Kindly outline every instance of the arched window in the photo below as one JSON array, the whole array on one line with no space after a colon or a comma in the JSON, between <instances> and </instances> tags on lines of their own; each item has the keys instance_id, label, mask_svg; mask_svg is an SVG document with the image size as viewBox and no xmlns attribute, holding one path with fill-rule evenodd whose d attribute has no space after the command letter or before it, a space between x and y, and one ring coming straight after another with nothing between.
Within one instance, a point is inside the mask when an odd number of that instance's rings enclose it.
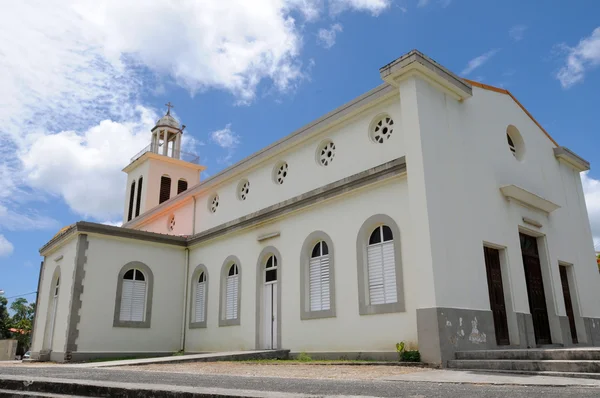
<instances>
[{"instance_id":1,"label":"arched window","mask_svg":"<svg viewBox=\"0 0 600 398\"><path fill-rule=\"evenodd\" d=\"M238 315L238 308L237 299L239 292L239 272L238 267L235 263L230 267L227 278L226 291L226 319L229 320L236 319Z\"/></svg>"},{"instance_id":2,"label":"arched window","mask_svg":"<svg viewBox=\"0 0 600 398\"><path fill-rule=\"evenodd\" d=\"M404 311L404 303L400 246L400 231L395 221L387 215L379 214L368 218L359 231L357 239L357 253L359 296L359 314L364 315Z\"/></svg>"},{"instance_id":3,"label":"arched window","mask_svg":"<svg viewBox=\"0 0 600 398\"><path fill-rule=\"evenodd\" d=\"M240 325L240 319L241 291L241 269L239 259L234 256L229 256L223 264L221 272L220 310L219 315L219 326L223 326Z\"/></svg>"},{"instance_id":4,"label":"arched window","mask_svg":"<svg viewBox=\"0 0 600 398\"><path fill-rule=\"evenodd\" d=\"M184 179L179 179L178 181L177 194L179 194L183 192L188 189L188 184L186 180Z\"/></svg>"},{"instance_id":5,"label":"arched window","mask_svg":"<svg viewBox=\"0 0 600 398\"><path fill-rule=\"evenodd\" d=\"M131 185L129 202L128 215L128 221L132 220L133 214L134 199L135 193L135 181L133 181Z\"/></svg>"},{"instance_id":6,"label":"arched window","mask_svg":"<svg viewBox=\"0 0 600 398\"><path fill-rule=\"evenodd\" d=\"M132 269L127 271L124 276L121 300L120 321L129 321L142 322L144 319L144 315L146 296L146 279L143 273L140 270Z\"/></svg>"},{"instance_id":7,"label":"arched window","mask_svg":"<svg viewBox=\"0 0 600 398\"><path fill-rule=\"evenodd\" d=\"M60 269L58 266L54 272L53 281L55 278L55 282L51 284L50 299L47 316L45 333L44 337L43 346L44 349L51 350L52 346L53 339L55 326L56 316L58 308L58 300L60 281Z\"/></svg>"},{"instance_id":8,"label":"arched window","mask_svg":"<svg viewBox=\"0 0 600 398\"><path fill-rule=\"evenodd\" d=\"M195 308L195 313L194 322L205 322L205 318L206 288L206 276L205 272L201 272L198 278L196 287Z\"/></svg>"},{"instance_id":9,"label":"arched window","mask_svg":"<svg viewBox=\"0 0 600 398\"><path fill-rule=\"evenodd\" d=\"M160 187L159 198L159 204L160 204L168 200L169 200L170 196L171 184L171 179L169 176L165 175L161 177Z\"/></svg>"},{"instance_id":10,"label":"arched window","mask_svg":"<svg viewBox=\"0 0 600 398\"><path fill-rule=\"evenodd\" d=\"M148 266L140 262L130 262L123 267L118 275L117 288L113 326L118 327L136 327L149 328L152 306L153 278L152 272Z\"/></svg>"},{"instance_id":11,"label":"arched window","mask_svg":"<svg viewBox=\"0 0 600 398\"><path fill-rule=\"evenodd\" d=\"M397 303L397 291L395 271L395 257L393 241L393 234L389 226L383 225L374 229L370 236L367 251L369 283L369 298L372 305L392 303Z\"/></svg>"},{"instance_id":12,"label":"arched window","mask_svg":"<svg viewBox=\"0 0 600 398\"><path fill-rule=\"evenodd\" d=\"M304 242L300 258L301 266L301 320L332 317L336 317L335 302L334 263L333 242L327 234L321 231L315 231L308 236Z\"/></svg>"},{"instance_id":13,"label":"arched window","mask_svg":"<svg viewBox=\"0 0 600 398\"><path fill-rule=\"evenodd\" d=\"M142 191L143 181L143 177L140 177L138 181L137 197L136 202L136 208L135 215L136 217L139 216L140 212L141 203Z\"/></svg>"},{"instance_id":14,"label":"arched window","mask_svg":"<svg viewBox=\"0 0 600 398\"><path fill-rule=\"evenodd\" d=\"M330 292L329 285L330 281L329 268L329 251L327 243L323 241L320 241L314 246L312 250L309 268L309 291L310 311L325 311L330 309Z\"/></svg>"}]
</instances>

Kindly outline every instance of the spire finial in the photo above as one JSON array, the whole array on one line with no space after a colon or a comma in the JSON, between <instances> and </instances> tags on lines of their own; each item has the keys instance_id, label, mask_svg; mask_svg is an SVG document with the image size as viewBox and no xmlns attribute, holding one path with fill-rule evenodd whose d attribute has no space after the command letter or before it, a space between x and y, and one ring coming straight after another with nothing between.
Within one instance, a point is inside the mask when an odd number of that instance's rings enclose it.
<instances>
[{"instance_id":1,"label":"spire finial","mask_svg":"<svg viewBox=\"0 0 600 398\"><path fill-rule=\"evenodd\" d=\"M170 112L171 108L174 108L174 105L171 104L170 101L166 104L165 105L167 106L168 110L166 114L166 115L170 115Z\"/></svg>"}]
</instances>

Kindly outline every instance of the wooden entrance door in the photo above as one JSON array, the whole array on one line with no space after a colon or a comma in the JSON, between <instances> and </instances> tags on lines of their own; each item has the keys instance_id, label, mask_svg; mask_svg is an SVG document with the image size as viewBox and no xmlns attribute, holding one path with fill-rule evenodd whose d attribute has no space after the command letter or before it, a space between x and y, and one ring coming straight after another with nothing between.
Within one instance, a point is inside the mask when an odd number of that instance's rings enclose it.
<instances>
[{"instance_id":1,"label":"wooden entrance door","mask_svg":"<svg viewBox=\"0 0 600 398\"><path fill-rule=\"evenodd\" d=\"M565 305L566 311L569 321L570 328L572 340L574 344L578 343L574 314L570 291L567 273L567 267L561 265L559 267Z\"/></svg>"},{"instance_id":2,"label":"wooden entrance door","mask_svg":"<svg viewBox=\"0 0 600 398\"><path fill-rule=\"evenodd\" d=\"M533 320L535 338L538 345L551 344L551 339L547 309L540 261L538 247L536 238L531 236L520 233L520 240L526 281L530 310Z\"/></svg>"},{"instance_id":3,"label":"wooden entrance door","mask_svg":"<svg viewBox=\"0 0 600 398\"><path fill-rule=\"evenodd\" d=\"M501 270L499 250L487 247L484 247L484 253L490 302L490 306L493 314L495 332L497 345L509 345L510 343L508 330L507 315L504 296Z\"/></svg>"}]
</instances>

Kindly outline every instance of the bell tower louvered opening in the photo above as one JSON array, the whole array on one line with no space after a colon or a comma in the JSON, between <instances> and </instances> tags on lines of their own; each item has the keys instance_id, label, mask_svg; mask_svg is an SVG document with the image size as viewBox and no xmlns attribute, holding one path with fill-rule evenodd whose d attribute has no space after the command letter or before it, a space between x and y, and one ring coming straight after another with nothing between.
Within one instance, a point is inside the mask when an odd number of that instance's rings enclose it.
<instances>
[{"instance_id":1,"label":"bell tower louvered opening","mask_svg":"<svg viewBox=\"0 0 600 398\"><path fill-rule=\"evenodd\" d=\"M186 180L184 179L179 179L178 181L178 185L177 194L179 194L183 192L188 189L188 184Z\"/></svg>"},{"instance_id":2,"label":"bell tower louvered opening","mask_svg":"<svg viewBox=\"0 0 600 398\"><path fill-rule=\"evenodd\" d=\"M159 204L160 204L168 200L169 200L170 196L171 184L171 178L168 176L162 176L161 179L160 187L159 200Z\"/></svg>"},{"instance_id":3,"label":"bell tower louvered opening","mask_svg":"<svg viewBox=\"0 0 600 398\"><path fill-rule=\"evenodd\" d=\"M127 221L129 221L132 219L133 213L134 198L135 192L135 181L133 181L131 185L129 201L128 213L128 217ZM138 195L138 200L139 198L139 193Z\"/></svg>"},{"instance_id":4,"label":"bell tower louvered opening","mask_svg":"<svg viewBox=\"0 0 600 398\"><path fill-rule=\"evenodd\" d=\"M135 217L139 216L140 212L141 202L142 191L143 183L143 177L140 177L138 181L137 197L136 202L136 206Z\"/></svg>"}]
</instances>

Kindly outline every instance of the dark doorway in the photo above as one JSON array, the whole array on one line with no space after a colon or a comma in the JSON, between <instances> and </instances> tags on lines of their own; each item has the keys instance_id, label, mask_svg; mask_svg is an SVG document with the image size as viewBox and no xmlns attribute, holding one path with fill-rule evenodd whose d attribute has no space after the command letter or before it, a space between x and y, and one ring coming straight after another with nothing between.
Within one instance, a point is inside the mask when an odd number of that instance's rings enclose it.
<instances>
[{"instance_id":1,"label":"dark doorway","mask_svg":"<svg viewBox=\"0 0 600 398\"><path fill-rule=\"evenodd\" d=\"M547 309L541 268L538 248L537 239L534 237L520 233L520 240L527 288L530 310L533 320L534 332L537 345L551 344L551 339Z\"/></svg>"},{"instance_id":2,"label":"dark doorway","mask_svg":"<svg viewBox=\"0 0 600 398\"><path fill-rule=\"evenodd\" d=\"M493 314L495 332L497 345L510 345L507 319L507 315L504 296L499 250L487 247L484 247L484 253L490 302L490 306Z\"/></svg>"},{"instance_id":3,"label":"dark doorway","mask_svg":"<svg viewBox=\"0 0 600 398\"><path fill-rule=\"evenodd\" d=\"M569 322L572 340L574 344L578 343L574 314L570 291L567 272L567 267L560 265L559 267L564 299L566 311Z\"/></svg>"}]
</instances>

